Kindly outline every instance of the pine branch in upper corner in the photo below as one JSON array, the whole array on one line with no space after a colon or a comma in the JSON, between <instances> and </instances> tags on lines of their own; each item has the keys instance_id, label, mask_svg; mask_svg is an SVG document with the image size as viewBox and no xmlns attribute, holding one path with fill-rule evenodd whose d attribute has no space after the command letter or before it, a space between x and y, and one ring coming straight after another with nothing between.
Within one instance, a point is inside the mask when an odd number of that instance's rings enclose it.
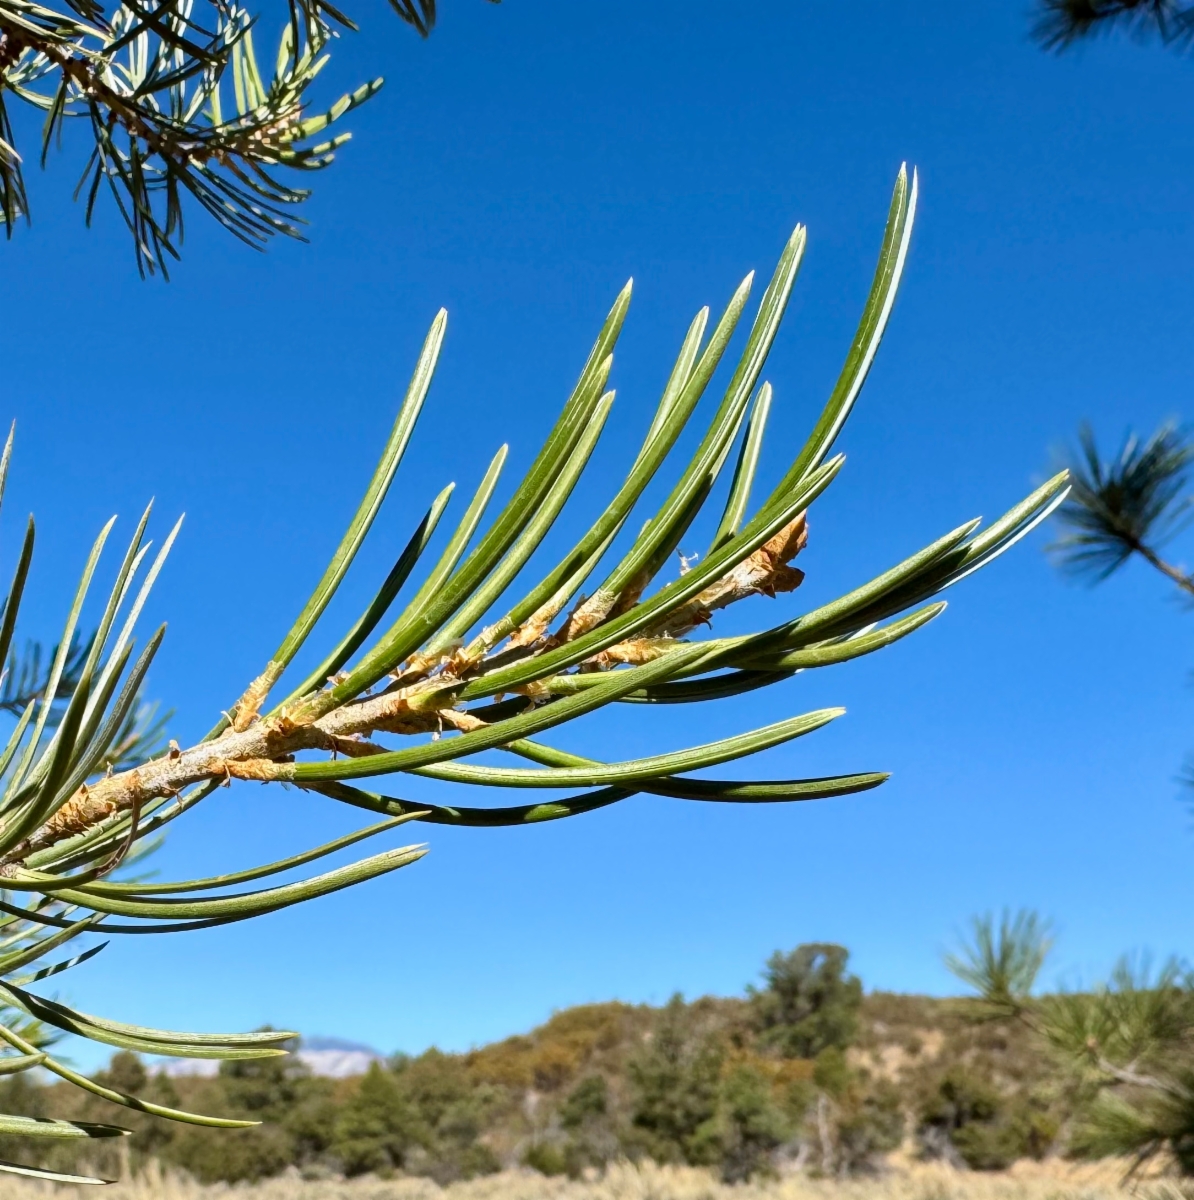
<instances>
[{"instance_id":1,"label":"pine branch in upper corner","mask_svg":"<svg viewBox=\"0 0 1194 1200\"><path fill-rule=\"evenodd\" d=\"M1046 49L1062 51L1087 38L1122 28L1139 39L1157 35L1163 44L1184 50L1194 42L1194 5L1173 0L1040 0L1037 19L1033 31L1034 36Z\"/></svg>"},{"instance_id":2,"label":"pine branch in upper corner","mask_svg":"<svg viewBox=\"0 0 1194 1200\"><path fill-rule=\"evenodd\" d=\"M44 122L40 150L42 163L68 120L90 130L92 145L75 192L89 224L102 194L110 197L130 233L141 275L163 271L178 257L184 229L184 199L188 198L239 240L259 249L277 234L302 238L296 209L311 193L293 181L302 174L327 167L350 135L328 130L382 87L381 78L365 83L321 109L310 97L338 31L355 28L350 18L327 0L288 0L289 15L269 62L261 61L253 39L258 17L232 0L122 0L110 12L97 0L0 0L0 220L10 238L19 219L30 215L29 192L24 170L31 152L18 146L7 104L9 97L40 111ZM435 20L434 0L393 0L399 16L426 36Z\"/></svg>"}]
</instances>

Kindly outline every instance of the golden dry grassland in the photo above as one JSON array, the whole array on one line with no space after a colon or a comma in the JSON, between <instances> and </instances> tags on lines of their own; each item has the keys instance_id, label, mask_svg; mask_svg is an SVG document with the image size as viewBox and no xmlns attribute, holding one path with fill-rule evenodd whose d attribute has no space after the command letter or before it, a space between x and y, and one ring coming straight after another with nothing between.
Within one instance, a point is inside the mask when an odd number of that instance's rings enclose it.
<instances>
[{"instance_id":1,"label":"golden dry grassland","mask_svg":"<svg viewBox=\"0 0 1194 1200\"><path fill-rule=\"evenodd\" d=\"M708 1171L696 1168L620 1163L586 1179L549 1178L528 1170L508 1171L442 1187L424 1177L303 1179L296 1171L253 1185L199 1185L190 1179L151 1167L134 1179L102 1189L59 1187L0 1175L0 1200L421 1200L1193 1200L1194 1192L1160 1176L1125 1184L1123 1164L1022 1163L1006 1173L963 1172L941 1164L907 1164L896 1161L882 1173L869 1177L827 1181L798 1172L775 1180L725 1185Z\"/></svg>"}]
</instances>

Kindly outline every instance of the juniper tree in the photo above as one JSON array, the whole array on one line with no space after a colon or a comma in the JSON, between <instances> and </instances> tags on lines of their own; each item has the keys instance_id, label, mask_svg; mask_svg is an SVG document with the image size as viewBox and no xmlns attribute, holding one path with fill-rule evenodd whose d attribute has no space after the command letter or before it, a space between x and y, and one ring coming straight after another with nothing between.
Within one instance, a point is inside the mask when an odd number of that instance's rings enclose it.
<instances>
[{"instance_id":1,"label":"juniper tree","mask_svg":"<svg viewBox=\"0 0 1194 1200\"><path fill-rule=\"evenodd\" d=\"M841 373L807 439L773 488L755 498L756 473L773 390L762 374L805 249L803 226L789 238L732 366L726 353L753 288L748 274L715 322L704 307L692 321L641 446L604 508L546 573L527 580L524 569L563 511L611 414L611 357L631 299L630 284L618 295L555 425L510 498L488 519L507 451L501 446L449 535L430 549L453 492L451 483L433 498L369 605L303 675L293 669L376 519L425 404L445 333L446 313L436 315L362 503L309 599L260 672L202 740L120 772L103 768L165 634L160 628L135 648L133 630L180 529L176 524L151 560L144 513L122 558L58 729L47 737L49 706L113 523L95 541L69 609L45 696L25 707L0 758L1 1002L54 1028L135 1052L235 1062L277 1055L292 1033L205 1034L145 1028L81 1012L29 989L100 952L106 942L51 955L84 935L151 935L241 922L412 865L427 852L422 844L389 849L293 883L261 883L410 822L486 829L573 818L639 795L734 804L796 801L858 793L882 784L883 772L751 781L694 774L801 738L839 718L843 709L820 709L691 748L620 761L581 756L542 739L609 705L698 704L741 695L891 646L943 612L942 591L991 561L1047 516L1065 495L1062 472L989 526L969 520L874 578L804 612L784 606L777 623L746 634L695 636L729 606L797 590L811 507L843 469L833 446L860 393L889 320L912 233L917 181L900 169L874 279ZM232 781L289 784L383 819L276 863L180 882L114 881L113 872L130 854ZM228 1128L246 1121L178 1110L92 1081L0 1022L0 1038L11 1050L0 1071L43 1070L118 1104L181 1122ZM724 359L729 378L693 453L648 521L628 524L647 487L660 473ZM2 1118L0 1134L77 1138L119 1135L117 1127ZM0 656L7 652L30 566L34 533L29 524L0 624ZM668 568L716 494L707 553L673 578ZM455 784L461 799L449 806L416 802L400 794L411 776ZM489 808L468 799L478 786L515 789L520 803ZM516 765L475 761L491 749L504 751ZM369 791L370 779L393 778L392 791ZM544 789L570 792L565 799L537 799Z\"/></svg>"},{"instance_id":2,"label":"juniper tree","mask_svg":"<svg viewBox=\"0 0 1194 1200\"><path fill-rule=\"evenodd\" d=\"M761 1044L789 1057L812 1059L828 1048L844 1049L853 1043L858 1030L858 1014L862 999L862 985L857 976L847 973L848 951L843 947L831 944L812 943L799 946L787 953L776 951L767 962L764 972L766 984L763 988L748 987Z\"/></svg>"}]
</instances>

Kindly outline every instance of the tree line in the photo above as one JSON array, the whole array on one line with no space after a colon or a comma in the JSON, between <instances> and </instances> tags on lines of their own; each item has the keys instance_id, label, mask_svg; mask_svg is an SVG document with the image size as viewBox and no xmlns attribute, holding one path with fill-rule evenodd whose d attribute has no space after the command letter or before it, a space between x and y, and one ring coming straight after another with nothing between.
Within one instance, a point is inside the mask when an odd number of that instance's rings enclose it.
<instances>
[{"instance_id":1,"label":"tree line","mask_svg":"<svg viewBox=\"0 0 1194 1200\"><path fill-rule=\"evenodd\" d=\"M952 1000L865 991L841 945L808 943L769 958L759 984L737 998L672 999L660 1008L611 1002L566 1009L532 1032L462 1054L398 1055L353 1079L317 1078L295 1057L224 1062L214 1078L172 1078L124 1050L96 1077L104 1085L170 1106L186 1103L261 1122L248 1130L211 1130L134 1114L135 1134L124 1144L96 1143L94 1170L111 1177L153 1158L205 1181L253 1181L295 1167L307 1175L418 1173L445 1183L521 1165L551 1175L581 1176L619 1158L699 1165L732 1182L798 1168L829 1177L875 1170L896 1147L977 1170L1000 1170L1023 1158L1127 1156L1131 1166L1158 1156L1176 1172L1194 1176L1194 982L1176 962L1152 971L1124 959L1104 985L1079 992L1037 994L1036 986L1050 947L1047 926L1031 914L975 921L970 940L947 962L972 993ZM103 1120L106 1103L85 1093L61 1096L19 1074L0 1085L7 1110L37 1117L72 1103L72 1120ZM61 1152L7 1141L0 1154L36 1155L51 1170Z\"/></svg>"}]
</instances>

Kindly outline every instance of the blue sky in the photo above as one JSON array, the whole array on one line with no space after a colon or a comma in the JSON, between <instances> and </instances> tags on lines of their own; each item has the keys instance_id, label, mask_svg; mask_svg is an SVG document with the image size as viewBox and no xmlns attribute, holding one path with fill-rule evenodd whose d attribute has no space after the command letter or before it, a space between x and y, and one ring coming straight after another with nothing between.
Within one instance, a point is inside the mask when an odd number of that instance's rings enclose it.
<instances>
[{"instance_id":1,"label":"blue sky","mask_svg":"<svg viewBox=\"0 0 1194 1200\"><path fill-rule=\"evenodd\" d=\"M1038 482L1083 417L1108 441L1188 412L1193 373L1194 132L1189 61L1114 39L1056 59L1029 43L1027 5L750 4L444 0L440 29L423 44L374 0L328 70L334 85L386 74L387 88L350 122L355 136L307 206L311 243L249 253L191 213L185 257L169 285L139 283L124 234L108 210L89 234L68 197L83 158L76 142L33 177L36 222L5 247L5 409L18 420L18 452L4 512L4 553L11 559L23 511L36 510L41 538L22 632L51 640L92 536L113 511L129 530L147 497L157 496L158 536L185 509L186 527L151 607L171 628L151 679L182 740L200 735L260 668L323 567L368 477L427 326L442 303L451 323L431 401L371 545L327 621L328 641L355 615L433 493L449 478L469 487L505 439L515 468L537 449L617 289L633 273L636 295L613 369L619 399L578 522L632 454L689 318L702 303L721 304L750 267L767 272L797 220L810 227L806 264L767 371L776 395L763 473L779 474L831 387L866 293L894 175L904 159L920 168L921 209L903 290L876 368L842 442L847 468L813 513L804 589L750 614L769 624L852 587L967 518L998 515ZM868 987L948 992L939 953L972 912L1028 904L1055 918L1062 939L1055 974L1091 980L1129 947L1190 954L1194 824L1177 778L1192 735L1190 617L1143 566L1089 591L1057 575L1038 536L953 592L946 617L884 654L695 712L620 710L567 735L566 745L619 757L698 742L829 704L845 704L848 717L751 767L764 777L887 768L892 782L864 797L745 811L643 798L573 822L492 833L430 829L431 856L396 875L245 927L117 944L66 980L61 995L89 1010L167 1026L248 1028L265 1021L395 1049L462 1048L524 1029L573 1002L739 992L772 950L812 939L844 942ZM294 792L247 786L223 791L174 834L158 859L163 875L181 878L282 856L356 826L356 814Z\"/></svg>"}]
</instances>

